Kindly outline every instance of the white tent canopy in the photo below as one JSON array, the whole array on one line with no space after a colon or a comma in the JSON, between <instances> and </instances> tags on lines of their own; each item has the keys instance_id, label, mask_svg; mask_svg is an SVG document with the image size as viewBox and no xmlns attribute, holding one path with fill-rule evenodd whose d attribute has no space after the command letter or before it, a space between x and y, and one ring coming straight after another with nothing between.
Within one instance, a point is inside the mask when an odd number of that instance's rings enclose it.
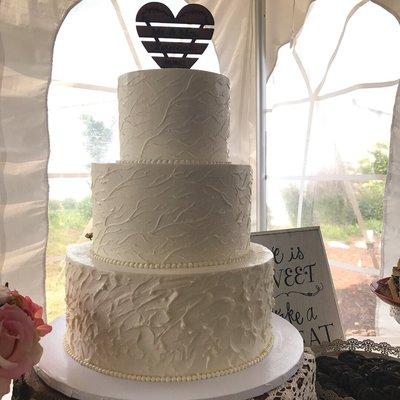
<instances>
[{"instance_id":1,"label":"white tent canopy","mask_svg":"<svg viewBox=\"0 0 400 400\"><path fill-rule=\"evenodd\" d=\"M1 29L0 54L2 65L0 76L0 247L0 277L3 282L8 281L22 291L29 292L36 301L44 303L45 256L48 231L47 214L49 188L47 170L50 152L48 126L47 95L51 81L54 44L60 27L70 11L79 1L73 0L3 0L0 4ZM301 45L296 42L310 8L322 0L265 0L265 37L260 39L255 4L264 0L204 0L187 2L204 4L213 13L215 20L215 30L213 41L218 58L221 72L230 78L232 87L230 155L233 162L247 162L256 170L257 149L256 144L258 120L266 115L257 111L257 52L259 40L265 41L265 76L271 76L277 62L279 49L289 42L307 87L307 101L318 101L327 75L322 70L322 80L316 85L301 58ZM400 239L400 194L399 190L400 184L400 96L398 92L396 101L391 140L390 162L386 190L383 247L383 265L389 268L399 256L396 245ZM400 3L396 0L340 0L348 5L348 11L338 43L330 60L324 68L328 72L341 43L346 28L351 18L368 3L374 3L382 7L400 21ZM128 21L132 21L134 16L126 14L128 0L100 0L109 2L119 22L134 64L140 69L140 57L136 39L132 36ZM399 75L386 85L398 85ZM113 92L113 87L93 88ZM68 82L70 86L79 85L83 82ZM297 219L301 222L302 205ZM146 1L137 1L138 7ZM307 145L304 154L307 160ZM300 190L300 205L303 200ZM304 160L303 177L306 169Z\"/></svg>"}]
</instances>

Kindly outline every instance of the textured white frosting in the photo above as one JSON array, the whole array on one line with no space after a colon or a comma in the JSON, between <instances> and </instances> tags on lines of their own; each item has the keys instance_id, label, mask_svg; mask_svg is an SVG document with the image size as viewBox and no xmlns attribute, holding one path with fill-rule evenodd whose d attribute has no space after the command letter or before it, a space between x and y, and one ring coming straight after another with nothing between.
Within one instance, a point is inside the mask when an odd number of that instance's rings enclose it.
<instances>
[{"instance_id":1,"label":"textured white frosting","mask_svg":"<svg viewBox=\"0 0 400 400\"><path fill-rule=\"evenodd\" d=\"M219 264L243 257L248 255L250 232L251 172L250 166L225 164L211 165L164 165L140 164L92 164L93 240L93 249L95 254L100 257L144 265L162 263L166 267L184 266L188 264L195 266L199 263Z\"/></svg>"},{"instance_id":2,"label":"textured white frosting","mask_svg":"<svg viewBox=\"0 0 400 400\"><path fill-rule=\"evenodd\" d=\"M204 71L185 69L160 69L129 72L119 78L118 91L120 132L121 160L166 160L170 162L179 161L228 162L227 141L229 130L229 101L230 91L228 78L222 75Z\"/></svg>"},{"instance_id":3,"label":"textured white frosting","mask_svg":"<svg viewBox=\"0 0 400 400\"><path fill-rule=\"evenodd\" d=\"M102 372L123 374L138 379L142 376L153 377L188 377L192 379L213 376L213 371L225 371L232 372L249 365L267 353L272 340L270 318L272 305L273 259L270 251L260 245L252 244L248 263L235 263L227 266L198 268L194 270L144 270L105 265L94 267L90 254L90 244L70 246L67 252L66 280L67 322L66 344L72 356L85 365L89 365Z\"/></svg>"},{"instance_id":4,"label":"textured white frosting","mask_svg":"<svg viewBox=\"0 0 400 400\"><path fill-rule=\"evenodd\" d=\"M67 318L66 350L78 362L97 371L124 378L157 381L202 379L234 372L260 361L269 351L273 339L270 324L273 282L273 257L268 249L250 242L251 170L249 166L228 164L227 141L229 129L229 80L221 75L201 71L177 69L130 72L119 78L119 90L121 162L116 164L92 164L93 243L71 246L67 252L66 283Z\"/></svg>"}]
</instances>

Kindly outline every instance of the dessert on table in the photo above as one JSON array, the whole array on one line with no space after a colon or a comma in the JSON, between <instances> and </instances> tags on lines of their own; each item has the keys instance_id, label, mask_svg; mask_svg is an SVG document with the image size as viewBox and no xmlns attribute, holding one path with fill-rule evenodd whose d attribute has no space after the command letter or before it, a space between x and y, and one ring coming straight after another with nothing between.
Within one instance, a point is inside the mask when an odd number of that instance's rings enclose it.
<instances>
[{"instance_id":1,"label":"dessert on table","mask_svg":"<svg viewBox=\"0 0 400 400\"><path fill-rule=\"evenodd\" d=\"M394 301L399 302L400 302L400 259L397 264L392 270L392 274L388 281L387 280L387 285L391 296Z\"/></svg>"}]
</instances>

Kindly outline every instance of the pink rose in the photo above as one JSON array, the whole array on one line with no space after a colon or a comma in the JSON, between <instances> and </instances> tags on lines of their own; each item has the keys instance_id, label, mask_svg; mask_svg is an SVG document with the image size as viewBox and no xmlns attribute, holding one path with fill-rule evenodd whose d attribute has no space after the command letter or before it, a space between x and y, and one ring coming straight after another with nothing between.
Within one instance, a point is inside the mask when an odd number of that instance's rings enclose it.
<instances>
[{"instance_id":1,"label":"pink rose","mask_svg":"<svg viewBox=\"0 0 400 400\"><path fill-rule=\"evenodd\" d=\"M39 343L39 339L34 322L31 319L21 308L14 304L6 304L0 307L0 397L9 391L10 381L19 377L30 370L34 365L38 363L42 354L42 348Z\"/></svg>"},{"instance_id":2,"label":"pink rose","mask_svg":"<svg viewBox=\"0 0 400 400\"><path fill-rule=\"evenodd\" d=\"M40 306L33 302L29 296L23 296L19 294L16 290L15 290L10 293L15 300L18 306L24 310L34 323L38 334L41 338L42 337L51 332L52 328L51 326L45 323L42 317L43 313L43 307Z\"/></svg>"}]
</instances>

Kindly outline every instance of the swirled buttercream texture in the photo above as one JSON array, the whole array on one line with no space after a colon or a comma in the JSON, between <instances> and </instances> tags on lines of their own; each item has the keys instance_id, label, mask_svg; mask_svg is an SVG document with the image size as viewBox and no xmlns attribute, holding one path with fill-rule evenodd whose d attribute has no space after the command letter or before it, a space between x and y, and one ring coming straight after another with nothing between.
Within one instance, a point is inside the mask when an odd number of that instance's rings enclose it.
<instances>
[{"instance_id":1,"label":"swirled buttercream texture","mask_svg":"<svg viewBox=\"0 0 400 400\"><path fill-rule=\"evenodd\" d=\"M203 262L216 263L245 256L249 250L251 186L251 171L249 166L237 165L165 165L143 164L93 164L92 169L92 185L94 252L99 256L129 262L144 263L182 264Z\"/></svg>"},{"instance_id":2,"label":"swirled buttercream texture","mask_svg":"<svg viewBox=\"0 0 400 400\"><path fill-rule=\"evenodd\" d=\"M271 253L261 245L252 244L249 261L244 266L241 262L227 266L198 268L194 271L182 270L167 271L161 270L146 271L120 267L108 268L94 267L91 258L89 244L71 246L68 250L66 271L67 309L67 331L66 342L73 356L80 361L94 366L101 370L134 376L171 377L207 376L216 371L234 371L251 364L252 360L258 360L268 352L272 339L270 320L272 301L273 266Z\"/></svg>"},{"instance_id":3,"label":"swirled buttercream texture","mask_svg":"<svg viewBox=\"0 0 400 400\"><path fill-rule=\"evenodd\" d=\"M259 362L269 352L272 342L270 319L272 304L273 260L271 252L260 245L250 244L251 170L249 166L228 163L227 140L229 129L229 80L222 75L201 71L176 69L131 72L119 78L119 92L121 163L92 164L93 243L69 247L67 254L66 279L67 329L65 343L68 354L86 367L121 378L156 381L180 381L209 378L235 372Z\"/></svg>"},{"instance_id":4,"label":"swirled buttercream texture","mask_svg":"<svg viewBox=\"0 0 400 400\"><path fill-rule=\"evenodd\" d=\"M186 69L159 69L130 72L120 77L118 86L119 118L121 153L121 160L168 160L172 162L182 160L189 160L206 162L211 161L228 162L227 140L229 132L229 102L230 96L229 81L225 76L209 72Z\"/></svg>"}]
</instances>

